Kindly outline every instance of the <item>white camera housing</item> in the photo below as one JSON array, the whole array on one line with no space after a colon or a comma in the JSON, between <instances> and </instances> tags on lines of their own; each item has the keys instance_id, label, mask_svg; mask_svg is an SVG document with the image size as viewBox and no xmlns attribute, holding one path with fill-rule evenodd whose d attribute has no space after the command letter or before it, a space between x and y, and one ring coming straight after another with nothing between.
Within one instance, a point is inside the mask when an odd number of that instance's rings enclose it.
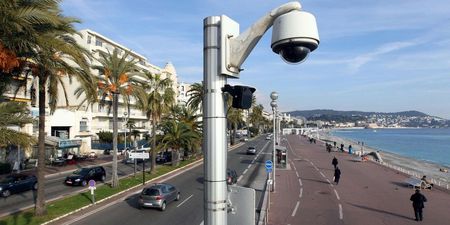
<instances>
[{"instance_id":1,"label":"white camera housing","mask_svg":"<svg viewBox=\"0 0 450 225\"><path fill-rule=\"evenodd\" d=\"M281 56L283 60L289 63L299 63L305 60L309 53L315 50L320 43L315 16L305 11L293 10L291 12L278 16L273 23L272 38L271 47L273 51Z\"/></svg>"}]
</instances>

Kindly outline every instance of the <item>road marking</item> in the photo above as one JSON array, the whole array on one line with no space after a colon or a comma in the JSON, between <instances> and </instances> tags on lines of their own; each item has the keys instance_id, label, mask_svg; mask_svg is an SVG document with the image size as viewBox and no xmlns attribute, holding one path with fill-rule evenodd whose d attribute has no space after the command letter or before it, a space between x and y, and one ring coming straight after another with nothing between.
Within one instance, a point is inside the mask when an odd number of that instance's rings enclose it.
<instances>
[{"instance_id":1,"label":"road marking","mask_svg":"<svg viewBox=\"0 0 450 225\"><path fill-rule=\"evenodd\" d=\"M248 171L248 169L246 169L243 171L243 175L247 173Z\"/></svg>"},{"instance_id":2,"label":"road marking","mask_svg":"<svg viewBox=\"0 0 450 225\"><path fill-rule=\"evenodd\" d=\"M303 188L301 188L300 191L299 198L302 198Z\"/></svg>"},{"instance_id":3,"label":"road marking","mask_svg":"<svg viewBox=\"0 0 450 225\"><path fill-rule=\"evenodd\" d=\"M343 218L343 215L342 206L343 205L339 204L339 217L342 221Z\"/></svg>"},{"instance_id":4,"label":"road marking","mask_svg":"<svg viewBox=\"0 0 450 225\"><path fill-rule=\"evenodd\" d=\"M243 177L243 175L241 175L238 179L237 181L239 182Z\"/></svg>"},{"instance_id":5,"label":"road marking","mask_svg":"<svg viewBox=\"0 0 450 225\"><path fill-rule=\"evenodd\" d=\"M319 171L318 167L314 166L315 170L318 171Z\"/></svg>"},{"instance_id":6,"label":"road marking","mask_svg":"<svg viewBox=\"0 0 450 225\"><path fill-rule=\"evenodd\" d=\"M314 164L311 160L310 163L313 167L314 165Z\"/></svg>"},{"instance_id":7,"label":"road marking","mask_svg":"<svg viewBox=\"0 0 450 225\"><path fill-rule=\"evenodd\" d=\"M295 171L297 177L299 177L299 175L297 171Z\"/></svg>"},{"instance_id":8,"label":"road marking","mask_svg":"<svg viewBox=\"0 0 450 225\"><path fill-rule=\"evenodd\" d=\"M302 186L302 182L300 178L298 179L300 186Z\"/></svg>"},{"instance_id":9,"label":"road marking","mask_svg":"<svg viewBox=\"0 0 450 225\"><path fill-rule=\"evenodd\" d=\"M326 179L329 184L331 184L330 180L328 178Z\"/></svg>"},{"instance_id":10,"label":"road marking","mask_svg":"<svg viewBox=\"0 0 450 225\"><path fill-rule=\"evenodd\" d=\"M297 201L296 205L293 211L291 216L294 217L296 213L299 206L299 201Z\"/></svg>"},{"instance_id":11,"label":"road marking","mask_svg":"<svg viewBox=\"0 0 450 225\"><path fill-rule=\"evenodd\" d=\"M334 191L338 200L340 200L340 198L336 189L334 189Z\"/></svg>"},{"instance_id":12,"label":"road marking","mask_svg":"<svg viewBox=\"0 0 450 225\"><path fill-rule=\"evenodd\" d=\"M327 177L321 172L320 171L321 176L325 178Z\"/></svg>"},{"instance_id":13,"label":"road marking","mask_svg":"<svg viewBox=\"0 0 450 225\"><path fill-rule=\"evenodd\" d=\"M249 169L251 167L251 163L250 166L249 164L247 168Z\"/></svg>"},{"instance_id":14,"label":"road marking","mask_svg":"<svg viewBox=\"0 0 450 225\"><path fill-rule=\"evenodd\" d=\"M183 201L178 205L176 206L178 207L182 205L186 202L192 197L193 197L193 194L191 195Z\"/></svg>"}]
</instances>

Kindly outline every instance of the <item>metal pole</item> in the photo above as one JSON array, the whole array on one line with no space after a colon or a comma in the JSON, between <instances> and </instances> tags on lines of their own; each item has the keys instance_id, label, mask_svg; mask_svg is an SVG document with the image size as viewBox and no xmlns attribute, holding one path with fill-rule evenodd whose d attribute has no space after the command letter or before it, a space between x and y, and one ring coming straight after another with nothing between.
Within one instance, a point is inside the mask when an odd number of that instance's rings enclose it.
<instances>
[{"instance_id":1,"label":"metal pole","mask_svg":"<svg viewBox=\"0 0 450 225\"><path fill-rule=\"evenodd\" d=\"M219 16L212 16L204 19L204 91L205 95L203 103L203 138L204 164L204 225L227 225L227 195L226 172L227 153L225 104L224 95L221 89L226 83L226 76L219 74L220 50L220 35L221 21Z\"/></svg>"},{"instance_id":2,"label":"metal pole","mask_svg":"<svg viewBox=\"0 0 450 225\"><path fill-rule=\"evenodd\" d=\"M276 162L275 158L276 154L276 120L276 109L277 108L273 107L273 134L274 132L273 141L273 168L272 177L273 181L272 188L272 192L275 192L275 178Z\"/></svg>"},{"instance_id":3,"label":"metal pole","mask_svg":"<svg viewBox=\"0 0 450 225\"><path fill-rule=\"evenodd\" d=\"M142 171L143 175L143 185L145 185L145 159L143 159L143 173ZM134 160L136 161L136 157Z\"/></svg>"},{"instance_id":4,"label":"metal pole","mask_svg":"<svg viewBox=\"0 0 450 225\"><path fill-rule=\"evenodd\" d=\"M279 146L280 144L280 138L281 132L281 128L280 117L279 119L278 114L279 112L277 108L276 112L277 116L277 142Z\"/></svg>"}]
</instances>

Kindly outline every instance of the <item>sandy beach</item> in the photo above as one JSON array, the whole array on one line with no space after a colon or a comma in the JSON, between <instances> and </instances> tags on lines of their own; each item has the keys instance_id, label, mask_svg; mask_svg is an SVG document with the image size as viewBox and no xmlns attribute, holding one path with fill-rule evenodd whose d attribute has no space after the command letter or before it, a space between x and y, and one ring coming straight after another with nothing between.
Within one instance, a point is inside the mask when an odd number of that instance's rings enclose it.
<instances>
[{"instance_id":1,"label":"sandy beach","mask_svg":"<svg viewBox=\"0 0 450 225\"><path fill-rule=\"evenodd\" d=\"M401 172L407 173L407 174L421 178L425 174L430 180L431 178L433 183L446 189L450 189L450 172L441 172L440 169L443 168L448 170L446 171L450 171L450 168L434 163L415 159L403 156L389 152L367 146L363 146L354 141L331 135L330 130L323 130L319 132L319 136L320 140L331 143L335 141L339 147L342 142L346 151L349 145L351 144L353 148L354 153L356 154L362 150L366 154L370 152L377 152L381 155L384 165L391 167Z\"/></svg>"}]
</instances>

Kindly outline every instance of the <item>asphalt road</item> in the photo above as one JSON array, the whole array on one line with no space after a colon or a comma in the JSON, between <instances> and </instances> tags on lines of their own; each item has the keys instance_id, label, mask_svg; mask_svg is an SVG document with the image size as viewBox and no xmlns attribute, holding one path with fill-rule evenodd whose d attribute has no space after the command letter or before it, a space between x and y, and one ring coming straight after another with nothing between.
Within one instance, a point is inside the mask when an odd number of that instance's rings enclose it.
<instances>
[{"instance_id":1,"label":"asphalt road","mask_svg":"<svg viewBox=\"0 0 450 225\"><path fill-rule=\"evenodd\" d=\"M130 225L137 224L165 224L194 225L203 223L203 164L166 181L166 183L174 184L181 192L181 200L168 205L166 211L162 212L156 209L145 209L139 210L137 206L137 199L138 193L134 193L124 200L116 203L107 208L74 222L73 224L97 224L95 225L124 224ZM264 137L259 137L228 153L228 168L235 169L239 177L237 185L256 189L256 201L257 211L261 201L261 193L265 183L266 175L264 164L265 160L271 157L269 145L270 142L265 140ZM255 146L258 151L258 155L247 155L246 150L249 146Z\"/></svg>"},{"instance_id":2,"label":"asphalt road","mask_svg":"<svg viewBox=\"0 0 450 225\"><path fill-rule=\"evenodd\" d=\"M4 215L21 209L25 207L33 206L35 202L36 195L36 191L28 191L12 195L7 198L0 198L0 215ZM47 178L45 186L46 199L48 200L58 198L62 196L71 195L75 193L86 189L86 187L76 186L68 186L64 184L64 180L67 175L61 175L50 178ZM119 161L118 172L119 177L121 177L134 173L134 164L125 164ZM111 178L111 172L112 168L111 164L104 166L107 176L107 183ZM137 170L140 171L142 170L142 164L137 164ZM150 163L146 162L146 167L148 170Z\"/></svg>"}]
</instances>

